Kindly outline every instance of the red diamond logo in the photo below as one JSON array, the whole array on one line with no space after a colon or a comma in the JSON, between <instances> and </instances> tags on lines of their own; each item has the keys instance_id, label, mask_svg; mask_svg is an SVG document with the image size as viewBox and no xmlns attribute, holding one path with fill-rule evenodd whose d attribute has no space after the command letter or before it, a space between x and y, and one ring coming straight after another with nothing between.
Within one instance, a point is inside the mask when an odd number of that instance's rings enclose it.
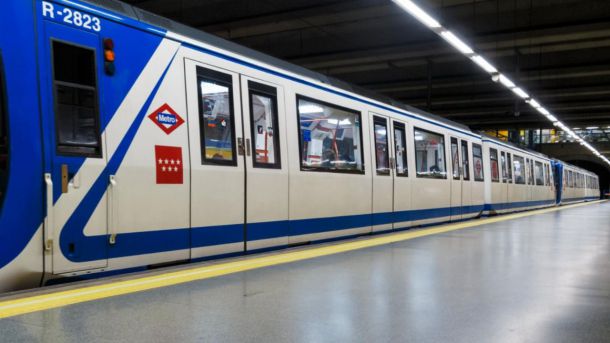
<instances>
[{"instance_id":1,"label":"red diamond logo","mask_svg":"<svg viewBox=\"0 0 610 343\"><path fill-rule=\"evenodd\" d=\"M168 104L165 104L159 108L149 115L148 118L152 120L159 128L169 135L180 126L184 123L184 119L177 114Z\"/></svg>"}]
</instances>

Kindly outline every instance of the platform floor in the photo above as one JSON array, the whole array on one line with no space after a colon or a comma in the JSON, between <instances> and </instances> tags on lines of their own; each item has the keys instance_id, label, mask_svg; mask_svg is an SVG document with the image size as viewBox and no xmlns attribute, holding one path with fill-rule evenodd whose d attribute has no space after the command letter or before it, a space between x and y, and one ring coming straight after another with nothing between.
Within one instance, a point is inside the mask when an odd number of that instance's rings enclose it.
<instances>
[{"instance_id":1,"label":"platform floor","mask_svg":"<svg viewBox=\"0 0 610 343\"><path fill-rule=\"evenodd\" d=\"M0 342L339 342L610 342L610 203L606 202L503 221L497 223L326 256L162 288L92 301L0 320Z\"/></svg>"}]
</instances>

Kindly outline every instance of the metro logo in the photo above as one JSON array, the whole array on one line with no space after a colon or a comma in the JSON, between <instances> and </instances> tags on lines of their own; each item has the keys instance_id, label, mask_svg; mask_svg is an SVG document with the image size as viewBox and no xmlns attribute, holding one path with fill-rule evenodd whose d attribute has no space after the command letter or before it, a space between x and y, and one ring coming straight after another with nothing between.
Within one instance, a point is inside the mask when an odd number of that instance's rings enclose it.
<instances>
[{"instance_id":1,"label":"metro logo","mask_svg":"<svg viewBox=\"0 0 610 343\"><path fill-rule=\"evenodd\" d=\"M183 118L178 115L168 104L165 104L156 110L147 117L153 121L153 122L167 134L170 134L184 123Z\"/></svg>"}]
</instances>

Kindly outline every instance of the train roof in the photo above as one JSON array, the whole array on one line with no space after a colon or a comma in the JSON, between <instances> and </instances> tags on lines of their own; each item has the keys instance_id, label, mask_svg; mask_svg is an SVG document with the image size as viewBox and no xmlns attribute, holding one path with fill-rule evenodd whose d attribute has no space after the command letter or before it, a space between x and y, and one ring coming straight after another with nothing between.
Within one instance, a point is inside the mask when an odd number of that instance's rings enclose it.
<instances>
[{"instance_id":1,"label":"train roof","mask_svg":"<svg viewBox=\"0 0 610 343\"><path fill-rule=\"evenodd\" d=\"M403 110L469 132L473 131L467 126L397 101L391 98L332 77L308 69L255 50L188 26L125 3L115 0L80 0L80 1L104 8L141 22L165 29L169 31L201 42L206 43L239 55L254 59L267 64L314 80L346 91L366 97Z\"/></svg>"},{"instance_id":2,"label":"train roof","mask_svg":"<svg viewBox=\"0 0 610 343\"><path fill-rule=\"evenodd\" d=\"M505 145L520 151L525 152L545 159L552 160L549 156L533 150L519 146L513 143L504 141L497 138L486 133L482 132L478 132L478 134L482 136L483 139L493 141L500 144Z\"/></svg>"},{"instance_id":3,"label":"train roof","mask_svg":"<svg viewBox=\"0 0 610 343\"><path fill-rule=\"evenodd\" d=\"M598 177L595 173L581 167L576 166L572 164L568 163L564 161L558 160L559 161L566 166L567 166L571 168L584 173L589 174L593 176Z\"/></svg>"}]
</instances>

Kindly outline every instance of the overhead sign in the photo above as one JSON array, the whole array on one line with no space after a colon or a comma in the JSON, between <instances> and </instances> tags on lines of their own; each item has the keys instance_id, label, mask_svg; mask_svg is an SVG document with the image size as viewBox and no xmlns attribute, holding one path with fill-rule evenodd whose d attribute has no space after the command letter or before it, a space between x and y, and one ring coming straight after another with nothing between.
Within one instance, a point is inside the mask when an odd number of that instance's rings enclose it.
<instances>
[{"instance_id":1,"label":"overhead sign","mask_svg":"<svg viewBox=\"0 0 610 343\"><path fill-rule=\"evenodd\" d=\"M155 146L156 172L156 184L183 184L183 170L182 147L162 146Z\"/></svg>"},{"instance_id":2,"label":"overhead sign","mask_svg":"<svg viewBox=\"0 0 610 343\"><path fill-rule=\"evenodd\" d=\"M184 123L184 119L173 110L168 104L165 104L159 108L148 116L159 128L169 135L180 126Z\"/></svg>"}]
</instances>

